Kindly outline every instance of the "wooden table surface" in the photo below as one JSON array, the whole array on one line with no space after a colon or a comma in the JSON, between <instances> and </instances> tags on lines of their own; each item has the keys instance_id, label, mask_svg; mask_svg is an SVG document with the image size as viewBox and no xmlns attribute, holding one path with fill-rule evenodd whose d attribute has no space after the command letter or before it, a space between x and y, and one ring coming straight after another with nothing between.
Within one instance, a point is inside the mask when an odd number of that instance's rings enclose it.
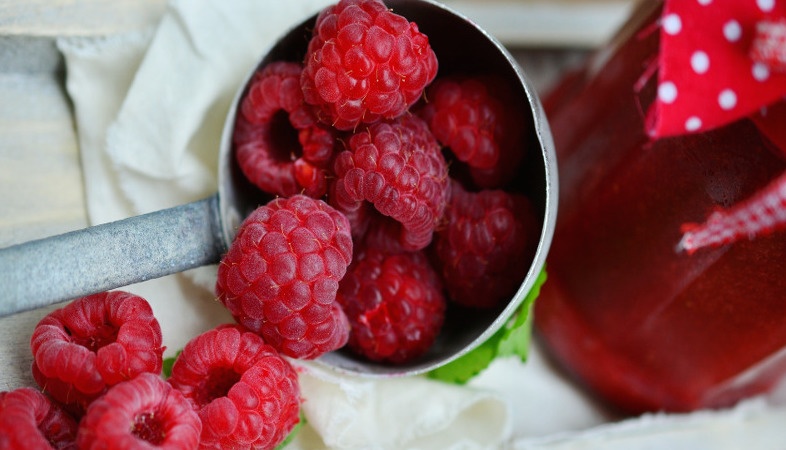
<instances>
[{"instance_id":1,"label":"wooden table surface","mask_svg":"<svg viewBox=\"0 0 786 450\"><path fill-rule=\"evenodd\" d=\"M65 91L63 62L53 42L57 36L91 36L132 30L155 22L165 10L165 0L0 0L0 247L83 228L88 225L78 143L70 102ZM54 306L0 318L0 390L8 390L23 386L35 386L30 371L29 339L35 324ZM0 301L4 289L0 285Z\"/></svg>"}]
</instances>

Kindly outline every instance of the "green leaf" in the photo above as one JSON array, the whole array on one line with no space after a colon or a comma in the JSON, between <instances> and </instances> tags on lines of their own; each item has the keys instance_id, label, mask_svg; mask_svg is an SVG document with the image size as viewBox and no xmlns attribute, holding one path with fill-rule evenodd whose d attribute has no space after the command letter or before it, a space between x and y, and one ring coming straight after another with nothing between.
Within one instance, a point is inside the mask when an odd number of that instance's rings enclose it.
<instances>
[{"instance_id":1,"label":"green leaf","mask_svg":"<svg viewBox=\"0 0 786 450\"><path fill-rule=\"evenodd\" d=\"M538 276L533 286L520 305L506 324L485 342L473 350L453 361L429 372L427 376L434 379L457 384L464 384L488 367L495 358L500 357L518 356L522 361L526 361L531 340L532 318L531 310L543 284L547 278L545 266Z\"/></svg>"},{"instance_id":2,"label":"green leaf","mask_svg":"<svg viewBox=\"0 0 786 450\"><path fill-rule=\"evenodd\" d=\"M282 450L290 444L302 427L307 421L304 415L301 410L300 415L300 420L293 428L284 440L273 449L275 450Z\"/></svg>"},{"instance_id":3,"label":"green leaf","mask_svg":"<svg viewBox=\"0 0 786 450\"><path fill-rule=\"evenodd\" d=\"M498 345L498 356L519 356L522 362L526 361L530 347L532 324L532 316L531 312L535 301L540 294L540 290L547 277L546 273L544 268L541 272L519 308L510 321L502 328L503 334Z\"/></svg>"},{"instance_id":4,"label":"green leaf","mask_svg":"<svg viewBox=\"0 0 786 450\"><path fill-rule=\"evenodd\" d=\"M495 357L496 351L493 344L489 343L495 338L493 337L487 341L463 356L447 364L428 372L427 377L447 382L458 384L464 384L485 369Z\"/></svg>"},{"instance_id":5,"label":"green leaf","mask_svg":"<svg viewBox=\"0 0 786 450\"><path fill-rule=\"evenodd\" d=\"M175 361L182 351L183 350L179 350L174 356L167 358L163 360L162 370L162 374L165 379L168 379L171 375L172 368Z\"/></svg>"}]
</instances>

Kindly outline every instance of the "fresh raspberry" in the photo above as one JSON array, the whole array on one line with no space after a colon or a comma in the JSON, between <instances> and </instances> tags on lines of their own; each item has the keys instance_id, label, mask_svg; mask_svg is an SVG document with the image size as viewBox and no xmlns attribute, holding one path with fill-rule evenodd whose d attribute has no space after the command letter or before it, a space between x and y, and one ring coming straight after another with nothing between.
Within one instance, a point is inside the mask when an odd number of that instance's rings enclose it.
<instances>
[{"instance_id":1,"label":"fresh raspberry","mask_svg":"<svg viewBox=\"0 0 786 450\"><path fill-rule=\"evenodd\" d=\"M417 25L392 12L379 0L343 0L325 9L318 15L312 37L308 45L301 84L306 102L316 106L321 120L341 130L354 130L360 123L370 124L382 119L392 119L403 115L421 96L425 87L436 77L438 63L427 36L420 32Z\"/></svg>"},{"instance_id":2,"label":"fresh raspberry","mask_svg":"<svg viewBox=\"0 0 786 450\"><path fill-rule=\"evenodd\" d=\"M297 375L292 366L259 336L236 325L218 327L202 334L189 341L173 365L170 383L182 392L198 413L202 423L201 449L266 449L273 448L285 439L299 421L300 391Z\"/></svg>"},{"instance_id":3,"label":"fresh raspberry","mask_svg":"<svg viewBox=\"0 0 786 450\"><path fill-rule=\"evenodd\" d=\"M498 190L486 190L475 193L465 191L459 183L453 182L450 202L446 212L446 226L438 232L435 241L436 258L450 299L469 307L490 308L510 299L518 288L528 270L537 240L538 228L534 210L530 202L525 196Z\"/></svg>"},{"instance_id":4,"label":"fresh raspberry","mask_svg":"<svg viewBox=\"0 0 786 450\"><path fill-rule=\"evenodd\" d=\"M317 198L323 196L326 190L326 167L332 155L335 138L334 131L318 122L310 107L304 101L300 85L302 66L297 63L278 61L265 66L253 75L247 93L241 102L239 113L236 118L233 140L239 166L246 177L263 191L273 195L288 196L301 193Z\"/></svg>"},{"instance_id":5,"label":"fresh raspberry","mask_svg":"<svg viewBox=\"0 0 786 450\"><path fill-rule=\"evenodd\" d=\"M338 299L350 321L351 329L349 348L370 360L398 364L411 361L424 354L431 346L440 330L444 320L445 302L439 277L422 251L397 253L390 253L375 247L368 247L358 251L339 288Z\"/></svg>"},{"instance_id":6,"label":"fresh raspberry","mask_svg":"<svg viewBox=\"0 0 786 450\"><path fill-rule=\"evenodd\" d=\"M524 153L523 131L525 122L518 105L511 102L512 95L505 89L505 83L494 77L470 77L448 76L437 80L426 89L426 101L416 113L427 122L436 139L460 161L467 164L472 179L480 188L499 188L514 179Z\"/></svg>"},{"instance_id":7,"label":"fresh raspberry","mask_svg":"<svg viewBox=\"0 0 786 450\"><path fill-rule=\"evenodd\" d=\"M324 202L300 194L289 198L278 198L259 208L246 218L229 250L219 266L216 289L219 299L229 310L238 322L260 335L279 352L295 358L312 359L343 346L347 342L349 332L346 317L334 301L339 280L343 277L352 258L352 239L346 217Z\"/></svg>"},{"instance_id":8,"label":"fresh raspberry","mask_svg":"<svg viewBox=\"0 0 786 450\"><path fill-rule=\"evenodd\" d=\"M76 450L77 422L46 396L37 390L25 386L12 391L0 392L0 449L17 449L40 450L54 449L61 450Z\"/></svg>"},{"instance_id":9,"label":"fresh raspberry","mask_svg":"<svg viewBox=\"0 0 786 450\"><path fill-rule=\"evenodd\" d=\"M348 148L337 155L334 166L335 178L329 198L330 203L349 217L356 237L370 226L365 224L374 215L362 209L372 206L375 210L397 222L399 230L399 240L403 249L413 251L425 248L431 241L434 230L442 217L447 202L449 183L447 164L436 141L425 123L417 117L409 115L391 122L378 122L352 135L348 143Z\"/></svg>"},{"instance_id":10,"label":"fresh raspberry","mask_svg":"<svg viewBox=\"0 0 786 450\"><path fill-rule=\"evenodd\" d=\"M161 329L148 302L140 297L123 291L113 291L86 296L48 314L37 325L31 337L31 348L33 356L33 375L37 383L55 399L71 407L73 411L83 411L91 401L105 392L108 387L132 378L143 372L161 373L163 350Z\"/></svg>"},{"instance_id":11,"label":"fresh raspberry","mask_svg":"<svg viewBox=\"0 0 786 450\"><path fill-rule=\"evenodd\" d=\"M180 450L197 449L202 426L198 416L182 393L158 376L150 373L143 373L134 378L111 387L103 396L95 400L89 407L79 426L77 442L81 450L104 449L131 450L141 449Z\"/></svg>"}]
</instances>

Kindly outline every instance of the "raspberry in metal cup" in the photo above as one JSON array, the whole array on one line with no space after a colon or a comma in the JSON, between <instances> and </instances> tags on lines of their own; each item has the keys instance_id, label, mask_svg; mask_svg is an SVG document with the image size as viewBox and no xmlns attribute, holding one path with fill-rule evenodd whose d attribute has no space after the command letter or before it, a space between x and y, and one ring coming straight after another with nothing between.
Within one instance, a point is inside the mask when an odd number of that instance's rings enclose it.
<instances>
[{"instance_id":1,"label":"raspberry in metal cup","mask_svg":"<svg viewBox=\"0 0 786 450\"><path fill-rule=\"evenodd\" d=\"M417 358L400 364L391 364L385 361L371 361L343 349L323 355L315 361L341 372L371 376L395 376L425 373L459 358L484 342L503 326L519 307L541 272L551 241L555 219L557 198L556 169L551 134L538 97L519 65L500 43L467 18L437 2L426 0L385 1L389 9L416 24L419 30L426 36L439 62L438 78L476 74L493 75L498 84L510 86L513 90L506 93L521 110L521 123L505 125L513 133L525 133L519 155L513 155L512 160L526 158L520 173L498 175L512 181L516 190L528 198L526 208L534 211L537 241L527 250L529 257L506 259L511 265L524 265L518 273L513 295L491 308L448 311L440 332L428 350ZM303 61L304 55L314 49L306 46L320 17L314 16L295 27L268 51L248 76L246 86L239 90L225 127L222 153L231 149L235 117L242 121L239 106L252 88L254 77L266 67L285 61ZM229 226L225 228L228 238L233 239L233 232L253 208L270 200L270 196L250 184L234 158L223 157L220 161L221 178L226 184L222 193L222 217L229 218ZM471 174L491 186L497 173L480 170ZM327 105L321 113L330 117L336 113ZM341 119L338 128L351 128Z\"/></svg>"}]
</instances>

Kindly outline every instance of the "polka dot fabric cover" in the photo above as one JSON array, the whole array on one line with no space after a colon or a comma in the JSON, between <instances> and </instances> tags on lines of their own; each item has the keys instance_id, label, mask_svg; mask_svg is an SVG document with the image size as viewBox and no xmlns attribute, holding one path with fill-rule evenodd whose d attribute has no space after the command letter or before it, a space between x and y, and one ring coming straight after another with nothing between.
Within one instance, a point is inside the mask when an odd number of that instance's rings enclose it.
<instances>
[{"instance_id":1,"label":"polka dot fabric cover","mask_svg":"<svg viewBox=\"0 0 786 450\"><path fill-rule=\"evenodd\" d=\"M658 96L647 116L648 133L655 138L705 131L754 114L765 113L761 109L786 98L786 0L672 0L665 3L660 25L661 45L658 63Z\"/></svg>"},{"instance_id":2,"label":"polka dot fabric cover","mask_svg":"<svg viewBox=\"0 0 786 450\"><path fill-rule=\"evenodd\" d=\"M749 116L764 135L786 154L786 0L665 0L660 23L660 50L657 62L658 76L657 97L647 113L646 124L648 134L654 139L706 131ZM771 232L786 229L786 173L752 196L729 208L714 211L704 223L687 223L682 226L683 236L676 249L692 253L704 247L728 244L744 238L752 238Z\"/></svg>"}]
</instances>

